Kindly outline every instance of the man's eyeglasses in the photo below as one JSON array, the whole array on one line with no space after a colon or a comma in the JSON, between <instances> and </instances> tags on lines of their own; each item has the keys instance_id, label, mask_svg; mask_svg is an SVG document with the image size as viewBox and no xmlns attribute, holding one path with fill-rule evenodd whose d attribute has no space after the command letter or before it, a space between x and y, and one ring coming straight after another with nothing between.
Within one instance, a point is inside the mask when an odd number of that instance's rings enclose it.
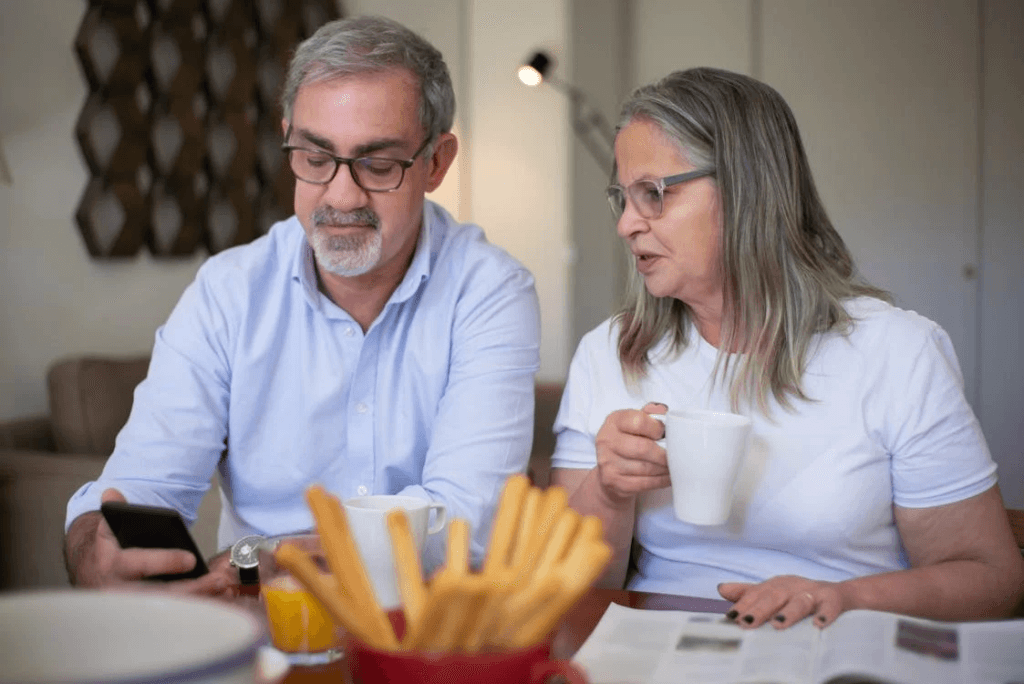
<instances>
[{"instance_id":1,"label":"man's eyeglasses","mask_svg":"<svg viewBox=\"0 0 1024 684\"><path fill-rule=\"evenodd\" d=\"M646 219L656 219L660 217L663 211L664 195L665 188L702 177L714 175L714 168L702 169L658 179L650 179L638 180L626 187L616 184L610 185L606 191L609 204L614 217L617 221L623 214L628 196L638 213Z\"/></svg>"},{"instance_id":2,"label":"man's eyeglasses","mask_svg":"<svg viewBox=\"0 0 1024 684\"><path fill-rule=\"evenodd\" d=\"M282 150L287 154L290 168L297 179L309 183L323 185L330 183L334 178L342 164L347 165L353 180L359 187L368 192L389 192L399 189L404 179L405 171L414 164L415 160L427 147L431 140L429 136L408 160L369 156L356 158L347 158L334 155L323 150L283 145Z\"/></svg>"}]
</instances>

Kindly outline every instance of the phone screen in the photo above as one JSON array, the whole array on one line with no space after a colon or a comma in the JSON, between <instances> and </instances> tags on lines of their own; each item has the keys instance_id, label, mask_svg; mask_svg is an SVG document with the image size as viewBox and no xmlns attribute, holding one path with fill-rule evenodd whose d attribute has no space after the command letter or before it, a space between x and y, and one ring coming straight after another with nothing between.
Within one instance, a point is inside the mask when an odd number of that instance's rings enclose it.
<instances>
[{"instance_id":1,"label":"phone screen","mask_svg":"<svg viewBox=\"0 0 1024 684\"><path fill-rule=\"evenodd\" d=\"M206 574L208 570L202 555L178 512L173 509L120 502L106 502L101 505L101 512L122 548L139 548L184 549L194 554L196 558L196 565L192 570L185 573L150 576L146 579L165 581L196 578Z\"/></svg>"}]
</instances>

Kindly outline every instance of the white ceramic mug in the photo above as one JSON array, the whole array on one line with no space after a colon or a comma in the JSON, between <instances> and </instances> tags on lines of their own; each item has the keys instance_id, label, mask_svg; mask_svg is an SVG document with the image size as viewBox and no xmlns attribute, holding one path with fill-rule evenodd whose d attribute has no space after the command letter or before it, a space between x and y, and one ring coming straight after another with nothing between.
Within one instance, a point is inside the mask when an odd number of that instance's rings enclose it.
<instances>
[{"instance_id":1,"label":"white ceramic mug","mask_svg":"<svg viewBox=\"0 0 1024 684\"><path fill-rule=\"evenodd\" d=\"M385 609L392 609L402 604L397 582L391 540L386 521L388 512L398 507L406 511L415 543L421 557L426 536L443 530L447 521L447 513L445 505L410 496L394 495L371 495L344 500L344 506L350 529L372 583L378 603ZM436 511L433 525L429 524L431 511Z\"/></svg>"},{"instance_id":2,"label":"white ceramic mug","mask_svg":"<svg viewBox=\"0 0 1024 684\"><path fill-rule=\"evenodd\" d=\"M750 417L731 413L702 410L682 410L651 416L665 423L665 440L657 442L666 449L675 514L682 521L697 525L722 525L729 519L736 479L747 452L751 425Z\"/></svg>"}]
</instances>

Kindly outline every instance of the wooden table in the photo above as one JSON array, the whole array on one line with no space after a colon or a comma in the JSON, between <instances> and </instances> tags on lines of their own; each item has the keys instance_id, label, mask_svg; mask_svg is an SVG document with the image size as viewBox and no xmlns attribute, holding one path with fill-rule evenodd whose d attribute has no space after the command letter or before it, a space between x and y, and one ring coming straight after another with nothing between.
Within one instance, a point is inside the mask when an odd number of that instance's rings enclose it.
<instances>
[{"instance_id":1,"label":"wooden table","mask_svg":"<svg viewBox=\"0 0 1024 684\"><path fill-rule=\"evenodd\" d=\"M652 610L675 610L718 613L725 613L731 604L725 600L705 599L692 597L608 589L591 589L567 614L555 637L552 648L552 656L557 659L569 659L576 653L593 630L610 603L616 603L624 606ZM283 684L343 684L345 680L343 659L327 665L312 667L293 667L283 680Z\"/></svg>"}]
</instances>

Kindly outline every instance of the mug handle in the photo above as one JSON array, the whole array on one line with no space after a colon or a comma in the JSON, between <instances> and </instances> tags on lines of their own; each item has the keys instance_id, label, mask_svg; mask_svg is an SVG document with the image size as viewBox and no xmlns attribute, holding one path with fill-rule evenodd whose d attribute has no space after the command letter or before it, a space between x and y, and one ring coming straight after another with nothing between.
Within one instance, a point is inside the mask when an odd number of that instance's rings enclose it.
<instances>
[{"instance_id":1,"label":"mug handle","mask_svg":"<svg viewBox=\"0 0 1024 684\"><path fill-rule=\"evenodd\" d=\"M530 684L544 684L554 677L560 677L570 684L589 684L583 671L567 660L547 660L533 664L530 674Z\"/></svg>"},{"instance_id":2,"label":"mug handle","mask_svg":"<svg viewBox=\"0 0 1024 684\"><path fill-rule=\"evenodd\" d=\"M447 511L446 507L443 503L433 502L428 505L428 516L429 514L429 509L435 511L435 523L427 529L427 534L430 535L435 534L443 530L447 522Z\"/></svg>"},{"instance_id":3,"label":"mug handle","mask_svg":"<svg viewBox=\"0 0 1024 684\"><path fill-rule=\"evenodd\" d=\"M666 425L666 429L667 431L666 418L666 414L646 414L650 417L656 419L664 425ZM667 449L665 438L659 440L655 440L655 443L662 447Z\"/></svg>"}]
</instances>

